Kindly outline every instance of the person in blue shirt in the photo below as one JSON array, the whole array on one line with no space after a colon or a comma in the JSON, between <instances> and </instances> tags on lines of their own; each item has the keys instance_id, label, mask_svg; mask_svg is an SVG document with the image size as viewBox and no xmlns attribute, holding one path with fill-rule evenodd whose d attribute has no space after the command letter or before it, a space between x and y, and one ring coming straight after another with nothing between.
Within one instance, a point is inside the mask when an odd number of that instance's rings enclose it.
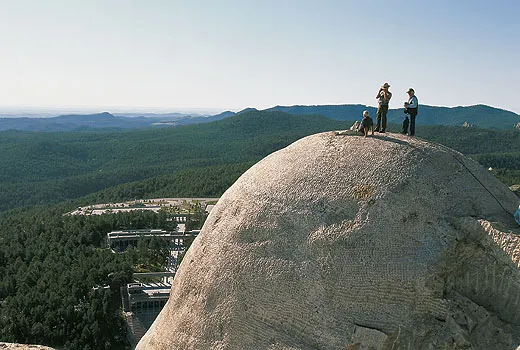
<instances>
[{"instance_id":1,"label":"person in blue shirt","mask_svg":"<svg viewBox=\"0 0 520 350\"><path fill-rule=\"evenodd\" d=\"M409 135L414 137L415 133L415 119L418 113L418 100L416 96L415 97L415 92L413 88L409 88L407 92L409 96L408 102L405 105L405 113L409 115L410 119L409 123L410 129ZM407 133L407 130L404 130L404 123L403 125L403 133Z\"/></svg>"}]
</instances>

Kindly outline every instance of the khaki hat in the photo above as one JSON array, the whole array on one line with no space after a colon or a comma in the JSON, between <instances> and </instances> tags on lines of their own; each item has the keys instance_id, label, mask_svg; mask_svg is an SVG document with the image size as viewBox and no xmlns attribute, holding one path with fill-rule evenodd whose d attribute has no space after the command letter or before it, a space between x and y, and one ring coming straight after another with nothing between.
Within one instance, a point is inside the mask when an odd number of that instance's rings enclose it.
<instances>
[{"instance_id":1,"label":"khaki hat","mask_svg":"<svg viewBox=\"0 0 520 350\"><path fill-rule=\"evenodd\" d=\"M387 88L390 87L390 83L389 85L388 82L385 82L382 86L383 88Z\"/></svg>"}]
</instances>

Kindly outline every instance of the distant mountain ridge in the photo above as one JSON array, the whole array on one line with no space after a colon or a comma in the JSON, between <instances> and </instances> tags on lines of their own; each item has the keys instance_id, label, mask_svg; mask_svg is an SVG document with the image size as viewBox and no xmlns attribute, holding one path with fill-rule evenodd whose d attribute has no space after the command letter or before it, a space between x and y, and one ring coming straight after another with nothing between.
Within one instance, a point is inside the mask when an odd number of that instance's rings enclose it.
<instances>
[{"instance_id":1,"label":"distant mountain ridge","mask_svg":"<svg viewBox=\"0 0 520 350\"><path fill-rule=\"evenodd\" d=\"M0 118L0 130L38 131L72 131L84 129L89 129L112 128L122 129L143 128L149 126L150 122L143 117L131 118L117 117L107 112L102 113L81 115L64 115L56 117L44 118L29 118L25 117L19 118Z\"/></svg>"},{"instance_id":2,"label":"distant mountain ridge","mask_svg":"<svg viewBox=\"0 0 520 350\"><path fill-rule=\"evenodd\" d=\"M177 113L165 114L128 114L129 116L114 115L107 112L93 114L78 114L62 115L55 117L38 118L32 117L4 118L0 118L0 131L10 130L27 131L42 131L46 132L65 131L76 131L98 129L143 129L157 127L185 125L209 122L225 118L234 114L234 112L224 112L218 115L212 116L199 116L201 115L189 116Z\"/></svg>"},{"instance_id":3,"label":"distant mountain ridge","mask_svg":"<svg viewBox=\"0 0 520 350\"><path fill-rule=\"evenodd\" d=\"M0 118L0 131L7 130L32 131L76 131L100 129L141 129L206 123L224 119L237 115L257 110L253 108L247 108L239 112L226 111L212 116L193 115L193 116L176 113L158 114L149 114L128 113L124 115L114 115L107 112L81 115L77 114L46 118ZM418 125L438 125L461 126L466 123L480 128L504 130L513 129L520 121L520 115L513 112L484 105L478 105L463 107L440 107L424 105L420 105L419 114L416 121ZM363 110L368 110L375 119L376 108L358 104L349 104L347 105L309 105L277 106L262 110L266 112L283 112L294 115L320 115L334 120L349 121L360 120ZM388 122L398 124L402 122L404 115L402 108L388 110Z\"/></svg>"},{"instance_id":4,"label":"distant mountain ridge","mask_svg":"<svg viewBox=\"0 0 520 350\"><path fill-rule=\"evenodd\" d=\"M419 125L436 125L461 126L465 123L481 128L503 130L512 130L520 121L520 115L513 112L485 105L481 105L452 107L441 107L425 105L419 105L419 114L415 122ZM277 106L266 109L262 111L277 111L295 115L319 115L336 120L352 121L361 119L363 110L368 110L375 119L377 108L358 104L348 104L346 105L309 105ZM404 111L402 107L395 109L390 109L388 113L388 123L401 124L404 118ZM235 114L240 114L252 110L249 108Z\"/></svg>"},{"instance_id":5,"label":"distant mountain ridge","mask_svg":"<svg viewBox=\"0 0 520 350\"><path fill-rule=\"evenodd\" d=\"M416 120L417 125L440 125L461 126L466 122L482 128L507 130L514 128L516 124L520 122L520 115L513 112L484 105L478 105L463 107L440 107L424 105L419 105L419 113ZM362 111L367 109L374 118L377 111L375 107L371 107L359 105L328 105L306 106L278 106L267 109L273 111L280 111L292 114L317 114L325 116L332 119L341 120L356 120L361 119ZM388 113L388 122L393 123L402 123L404 116L403 108L397 109L390 109Z\"/></svg>"}]
</instances>

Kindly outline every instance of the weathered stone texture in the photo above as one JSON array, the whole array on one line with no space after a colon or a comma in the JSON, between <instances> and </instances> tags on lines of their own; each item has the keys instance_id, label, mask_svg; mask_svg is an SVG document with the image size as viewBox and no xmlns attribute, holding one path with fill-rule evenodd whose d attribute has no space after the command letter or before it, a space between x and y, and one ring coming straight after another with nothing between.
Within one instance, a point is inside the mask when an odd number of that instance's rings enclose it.
<instances>
[{"instance_id":1,"label":"weathered stone texture","mask_svg":"<svg viewBox=\"0 0 520 350\"><path fill-rule=\"evenodd\" d=\"M55 349L49 347L38 345L32 345L22 344L10 343L0 342L0 350L53 350Z\"/></svg>"},{"instance_id":2,"label":"weathered stone texture","mask_svg":"<svg viewBox=\"0 0 520 350\"><path fill-rule=\"evenodd\" d=\"M329 132L309 136L267 157L247 171L220 199L185 258L175 279L169 301L151 328L138 345L139 349L512 349L520 345L520 283L518 227L511 217L520 200L511 191L475 162L448 148L418 139L389 134L366 138Z\"/></svg>"}]
</instances>

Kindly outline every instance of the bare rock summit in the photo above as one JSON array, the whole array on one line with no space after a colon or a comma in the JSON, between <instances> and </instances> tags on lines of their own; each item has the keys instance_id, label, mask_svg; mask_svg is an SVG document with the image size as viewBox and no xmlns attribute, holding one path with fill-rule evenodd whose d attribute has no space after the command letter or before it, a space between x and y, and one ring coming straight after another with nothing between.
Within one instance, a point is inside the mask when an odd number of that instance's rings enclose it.
<instances>
[{"instance_id":1,"label":"bare rock summit","mask_svg":"<svg viewBox=\"0 0 520 350\"><path fill-rule=\"evenodd\" d=\"M306 137L268 156L243 174L218 202L184 259L174 281L169 301L136 349L292 349L516 349L520 344L520 246L519 229L512 217L520 199L477 163L444 146L401 135L381 134L368 138L327 132Z\"/></svg>"}]
</instances>

